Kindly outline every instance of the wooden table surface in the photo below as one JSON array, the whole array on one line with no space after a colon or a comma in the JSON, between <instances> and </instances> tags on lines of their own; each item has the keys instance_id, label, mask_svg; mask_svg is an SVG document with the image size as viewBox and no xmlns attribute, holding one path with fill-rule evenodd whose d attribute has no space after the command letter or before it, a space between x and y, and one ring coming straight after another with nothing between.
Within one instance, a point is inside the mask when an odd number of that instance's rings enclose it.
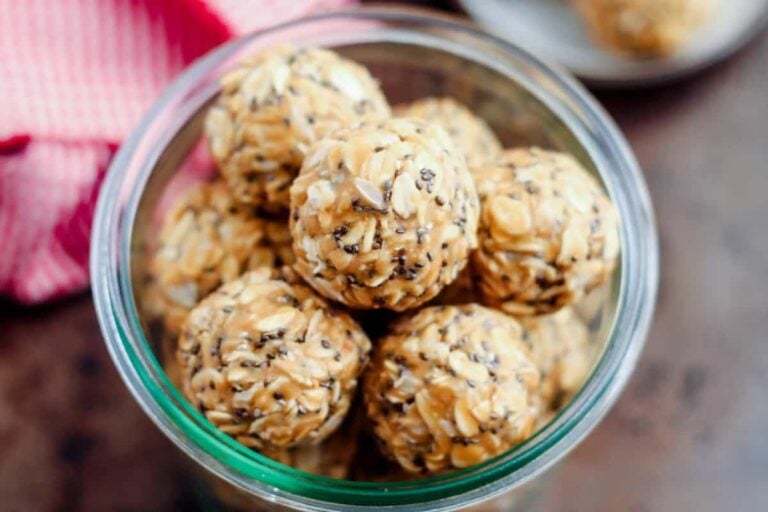
<instances>
[{"instance_id":1,"label":"wooden table surface","mask_svg":"<svg viewBox=\"0 0 768 512\"><path fill-rule=\"evenodd\" d=\"M768 34L764 34L728 62L685 81L641 92L597 93L626 134L644 167L657 212L662 242L662 280L657 313L642 360L625 393L603 423L556 470L532 510L564 512L768 510L768 273ZM0 302L0 509L10 511L140 511L195 510L176 450L147 419L122 384L104 348L88 294L55 304L28 310Z\"/></svg>"}]
</instances>

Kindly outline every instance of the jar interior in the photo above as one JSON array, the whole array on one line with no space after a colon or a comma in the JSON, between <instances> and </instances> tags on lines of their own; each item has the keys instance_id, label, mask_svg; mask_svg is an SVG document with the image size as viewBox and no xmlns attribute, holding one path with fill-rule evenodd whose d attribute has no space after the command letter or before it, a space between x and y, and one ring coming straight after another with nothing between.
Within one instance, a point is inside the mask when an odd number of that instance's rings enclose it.
<instances>
[{"instance_id":1,"label":"jar interior","mask_svg":"<svg viewBox=\"0 0 768 512\"><path fill-rule=\"evenodd\" d=\"M558 115L530 90L509 76L472 58L431 45L396 42L373 41L353 44L332 45L336 51L366 66L380 82L387 97L392 105L429 96L449 96L461 102L487 121L505 147L522 146L536 146L570 152L600 180L587 150ZM130 270L137 312L145 311L142 291L147 283L148 256L153 250L164 213L177 197L191 185L209 178L215 171L202 138L202 127L205 111L217 92L216 77L209 77L208 81L199 87L197 97L189 103L189 112L166 141L158 141L159 155L139 200L131 236ZM605 347L614 319L618 282L618 271L613 280L595 291L575 309L589 327L596 362ZM139 321L155 356L162 367L172 355L172 349L162 332L146 315L139 313ZM375 475L368 475L357 479L372 481L387 480ZM383 473L388 472L386 462L376 461L384 467ZM371 443L370 439L363 436L362 443Z\"/></svg>"}]
</instances>

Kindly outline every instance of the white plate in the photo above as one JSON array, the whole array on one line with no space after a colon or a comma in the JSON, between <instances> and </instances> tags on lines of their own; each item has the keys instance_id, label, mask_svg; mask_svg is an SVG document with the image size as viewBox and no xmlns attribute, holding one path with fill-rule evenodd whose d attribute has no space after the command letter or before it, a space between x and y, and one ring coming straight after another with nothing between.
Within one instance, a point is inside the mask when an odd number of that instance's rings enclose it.
<instances>
[{"instance_id":1,"label":"white plate","mask_svg":"<svg viewBox=\"0 0 768 512\"><path fill-rule=\"evenodd\" d=\"M615 55L597 46L589 37L580 19L565 0L459 0L464 9L477 21L493 32L540 56L558 62L586 81L593 84L616 85L632 85L656 83L674 78L703 68L731 54L755 35L768 19L768 0L719 0L717 11L706 26L702 27L682 50L670 58L647 60L633 60Z\"/></svg>"}]
</instances>

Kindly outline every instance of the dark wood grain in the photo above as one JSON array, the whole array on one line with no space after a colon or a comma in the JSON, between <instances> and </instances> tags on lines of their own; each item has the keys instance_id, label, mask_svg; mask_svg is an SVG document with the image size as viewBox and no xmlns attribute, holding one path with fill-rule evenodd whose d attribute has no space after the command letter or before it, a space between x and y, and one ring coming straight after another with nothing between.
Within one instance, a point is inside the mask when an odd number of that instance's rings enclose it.
<instances>
[{"instance_id":1,"label":"dark wood grain","mask_svg":"<svg viewBox=\"0 0 768 512\"><path fill-rule=\"evenodd\" d=\"M24 310L6 303L0 303L0 450L0 511L129 511L194 510L180 467L181 456L138 407L116 373L101 338L90 296L84 295L58 304Z\"/></svg>"},{"instance_id":2,"label":"dark wood grain","mask_svg":"<svg viewBox=\"0 0 768 512\"><path fill-rule=\"evenodd\" d=\"M533 509L537 512L564 512L768 510L768 312L768 84L768 38L765 34L729 62L683 82L641 92L599 93L600 98L629 138L645 170L658 215L662 241L662 282L657 315L640 365L625 393L599 428L558 467ZM49 306L28 310L0 302L0 509L12 511L194 510L190 487L181 472L180 455L139 410L115 373L101 340L89 296L85 295Z\"/></svg>"}]
</instances>

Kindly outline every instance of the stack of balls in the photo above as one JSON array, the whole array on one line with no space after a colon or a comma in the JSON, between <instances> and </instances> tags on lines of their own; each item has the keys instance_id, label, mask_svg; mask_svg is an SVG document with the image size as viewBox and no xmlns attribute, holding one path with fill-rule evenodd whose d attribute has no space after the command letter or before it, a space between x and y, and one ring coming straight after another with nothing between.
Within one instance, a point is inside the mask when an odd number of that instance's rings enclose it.
<instances>
[{"instance_id":1,"label":"stack of balls","mask_svg":"<svg viewBox=\"0 0 768 512\"><path fill-rule=\"evenodd\" d=\"M259 54L222 78L220 96L208 113L204 131L220 176L193 189L167 214L149 265L150 281L143 305L174 339L173 378L188 399L216 428L269 457L317 473L346 478L354 453L348 439L364 431L376 437L385 456L402 472L427 476L471 466L505 452L530 436L541 421L580 386L590 368L592 348L586 328L570 307L612 275L619 251L617 215L597 181L570 155L534 148L504 149L487 124L451 98L427 98L392 110L369 70L328 50L281 47ZM377 339L371 340L360 310L388 310L391 314L375 316Z\"/></svg>"}]
</instances>

